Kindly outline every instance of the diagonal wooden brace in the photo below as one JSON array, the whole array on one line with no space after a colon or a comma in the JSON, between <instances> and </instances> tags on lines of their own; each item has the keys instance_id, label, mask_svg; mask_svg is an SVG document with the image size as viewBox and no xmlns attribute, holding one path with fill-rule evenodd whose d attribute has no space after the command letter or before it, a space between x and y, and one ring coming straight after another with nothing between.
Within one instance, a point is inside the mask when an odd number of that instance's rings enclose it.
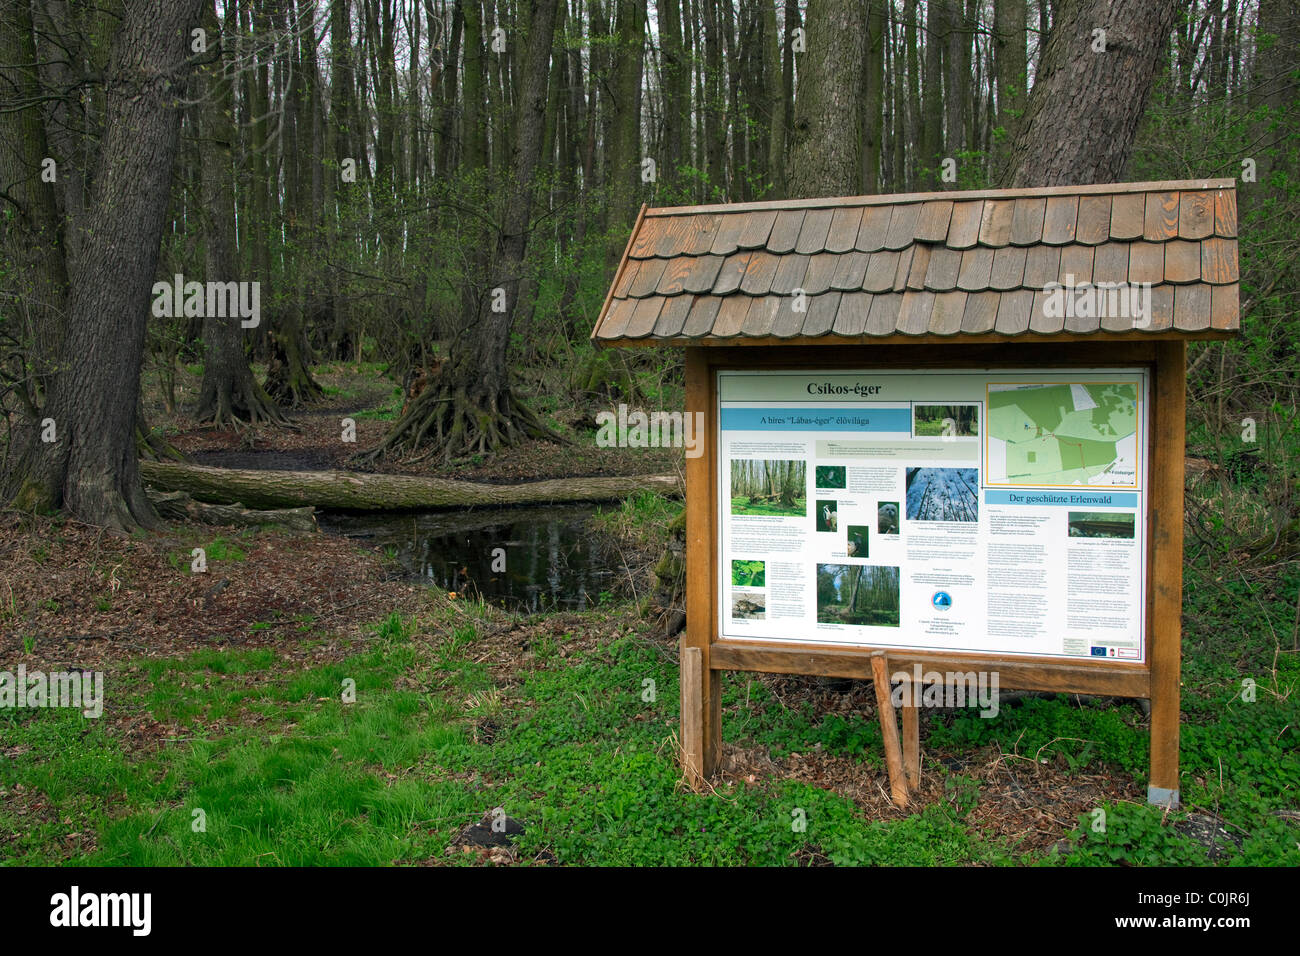
<instances>
[{"instance_id":1,"label":"diagonal wooden brace","mask_svg":"<svg viewBox=\"0 0 1300 956\"><path fill-rule=\"evenodd\" d=\"M871 654L871 666L893 803L902 810L908 805L908 782L905 775L897 718L891 697L886 655L882 650Z\"/></svg>"}]
</instances>

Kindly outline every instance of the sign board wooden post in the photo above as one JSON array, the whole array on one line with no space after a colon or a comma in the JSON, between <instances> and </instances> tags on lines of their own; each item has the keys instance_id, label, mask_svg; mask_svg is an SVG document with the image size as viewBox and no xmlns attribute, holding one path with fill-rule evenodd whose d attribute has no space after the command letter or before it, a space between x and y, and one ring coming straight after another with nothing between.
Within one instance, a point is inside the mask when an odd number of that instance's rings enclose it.
<instances>
[{"instance_id":1,"label":"sign board wooden post","mask_svg":"<svg viewBox=\"0 0 1300 956\"><path fill-rule=\"evenodd\" d=\"M681 654L682 762L688 781L698 787L716 770L722 749L720 678L728 670L874 679L894 802L904 806L920 775L918 707L921 684L970 689L987 675L1000 687L1151 699L1150 802L1177 805L1186 341L1228 336L1238 329L1235 197L1231 180L902 196L643 210L592 338L602 345L684 344L687 405L702 438L700 453L687 457L687 619Z\"/></svg>"}]
</instances>

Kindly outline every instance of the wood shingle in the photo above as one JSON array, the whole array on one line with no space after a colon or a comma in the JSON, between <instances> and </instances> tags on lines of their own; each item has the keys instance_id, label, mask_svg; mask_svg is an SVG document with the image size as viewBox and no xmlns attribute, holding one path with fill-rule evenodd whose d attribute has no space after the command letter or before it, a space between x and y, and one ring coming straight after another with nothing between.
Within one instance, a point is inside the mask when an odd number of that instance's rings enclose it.
<instances>
[{"instance_id":1,"label":"wood shingle","mask_svg":"<svg viewBox=\"0 0 1300 956\"><path fill-rule=\"evenodd\" d=\"M1240 328L1235 185L1233 179L863 197L646 209L639 218L592 336L598 344L825 339L830 342L927 337L989 341L1018 336L1220 337ZM1060 307L1066 297L1092 294L1100 308L1079 313ZM1145 296L1150 310L1137 317L1114 303L1130 301L1130 294ZM1107 294L1107 285L1120 285L1119 294Z\"/></svg>"}]
</instances>

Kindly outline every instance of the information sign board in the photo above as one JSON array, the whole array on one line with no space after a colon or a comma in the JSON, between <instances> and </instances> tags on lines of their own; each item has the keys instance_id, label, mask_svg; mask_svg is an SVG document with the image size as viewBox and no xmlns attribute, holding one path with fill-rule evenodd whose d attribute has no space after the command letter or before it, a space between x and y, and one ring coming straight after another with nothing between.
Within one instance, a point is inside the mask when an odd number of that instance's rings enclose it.
<instances>
[{"instance_id":1,"label":"information sign board","mask_svg":"<svg viewBox=\"0 0 1300 956\"><path fill-rule=\"evenodd\" d=\"M1134 662L1146 662L1149 368L1078 369L804 370L717 370L718 637L803 643Z\"/></svg>"}]
</instances>

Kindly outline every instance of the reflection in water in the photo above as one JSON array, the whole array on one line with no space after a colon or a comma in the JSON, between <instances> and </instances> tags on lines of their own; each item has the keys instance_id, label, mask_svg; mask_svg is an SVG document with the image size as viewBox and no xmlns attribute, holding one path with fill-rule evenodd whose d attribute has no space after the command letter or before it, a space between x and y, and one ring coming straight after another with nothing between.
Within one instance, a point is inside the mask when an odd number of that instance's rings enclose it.
<instances>
[{"instance_id":1,"label":"reflection in water","mask_svg":"<svg viewBox=\"0 0 1300 956\"><path fill-rule=\"evenodd\" d=\"M580 505L544 508L478 509L454 512L359 514L326 514L319 519L322 530L356 539L383 550L391 549L411 578L456 594L479 595L490 602L513 610L530 612L581 609L598 603L602 592L615 592L619 583L617 552L606 544L591 523L591 506ZM501 565L496 549L504 550L504 572Z\"/></svg>"}]
</instances>

